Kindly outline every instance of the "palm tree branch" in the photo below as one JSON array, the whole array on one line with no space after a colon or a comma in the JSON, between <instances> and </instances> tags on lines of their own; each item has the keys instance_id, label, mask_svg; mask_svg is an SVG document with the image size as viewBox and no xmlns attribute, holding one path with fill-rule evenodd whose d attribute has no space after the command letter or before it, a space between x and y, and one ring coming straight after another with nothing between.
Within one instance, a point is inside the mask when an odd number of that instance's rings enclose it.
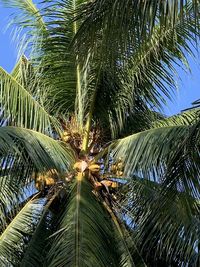
<instances>
[{"instance_id":1,"label":"palm tree branch","mask_svg":"<svg viewBox=\"0 0 200 267\"><path fill-rule=\"evenodd\" d=\"M54 216L50 210L52 204L55 200L60 194L63 189L58 189L58 191L51 196L44 207L43 211L35 229L29 242L24 252L23 258L20 264L20 266L27 266L27 264L30 266L36 266L42 263L43 265L45 261L45 257L43 254L44 251L47 246L48 242L48 238L49 238L52 231L50 228L53 221Z\"/></svg>"},{"instance_id":2,"label":"palm tree branch","mask_svg":"<svg viewBox=\"0 0 200 267\"><path fill-rule=\"evenodd\" d=\"M111 143L109 151L110 150L112 154L114 161L121 157L125 164L124 175L130 176L135 175L141 172L143 176L147 177L152 180L162 176L164 170L166 166L174 152L173 147L177 148L184 139L188 136L190 127L186 125L182 125L180 126L174 126L162 127L148 130L138 133L132 135L118 140Z\"/></svg>"},{"instance_id":3,"label":"palm tree branch","mask_svg":"<svg viewBox=\"0 0 200 267\"><path fill-rule=\"evenodd\" d=\"M102 123L102 128L106 117L106 125L110 124L110 128L112 133L112 137L116 138L118 134L124 127L128 113L130 117L136 108L137 111L138 97L140 103L146 104L151 109L161 109L161 104L166 103L165 97L171 98L173 94L171 93L176 87L176 83L174 77L176 74L175 65L179 65L179 61L188 67L188 63L185 54L187 53L194 55L189 43L195 40L194 36L198 34L198 27L195 27L195 18L191 17L187 23L182 21L180 16L178 16L175 24L159 30L159 26L155 27L148 39L145 39L142 45L130 45L127 52L127 56L114 48L116 54L112 57L113 63L109 62L106 55L105 63L99 53L105 52L98 42L98 54L94 56L94 60L98 59L98 66L102 64L102 67L96 78L96 89L92 88L95 96L95 111L94 117ZM186 6L187 13L192 13L190 6Z\"/></svg>"},{"instance_id":4,"label":"palm tree branch","mask_svg":"<svg viewBox=\"0 0 200 267\"><path fill-rule=\"evenodd\" d=\"M64 146L62 142L57 141L41 133L32 130L21 128L8 126L6 127L0 127L0 138L1 142L0 149L0 154L2 158L10 154L14 156L17 155L22 158L28 157L38 171L42 171L54 168L61 171L70 170L70 165L74 160L74 155L71 148Z\"/></svg>"},{"instance_id":5,"label":"palm tree branch","mask_svg":"<svg viewBox=\"0 0 200 267\"><path fill-rule=\"evenodd\" d=\"M44 133L49 131L53 126L57 130L59 129L57 121L45 111L45 110L34 98L26 89L22 87L22 85L18 83L16 79L6 72L4 69L0 68L0 80L1 84L0 89L1 98L0 103L1 101L1 111L4 115L4 119L13 122L18 126L24 127L36 130Z\"/></svg>"},{"instance_id":6,"label":"palm tree branch","mask_svg":"<svg viewBox=\"0 0 200 267\"><path fill-rule=\"evenodd\" d=\"M195 124L198 119L199 114L200 110L199 108L194 108L196 109L193 109L182 112L179 114L166 118L159 120L154 121L151 126L153 128L163 127L168 126L188 125Z\"/></svg>"},{"instance_id":7,"label":"palm tree branch","mask_svg":"<svg viewBox=\"0 0 200 267\"><path fill-rule=\"evenodd\" d=\"M19 263L19 259L21 255L24 244L25 239L24 241L25 236L29 236L33 230L34 225L38 220L41 214L43 207L44 204L37 199L39 195L39 194L35 196L29 201L27 203L12 221L1 235L0 238L0 259L2 266L5 266L5 264L15 264Z\"/></svg>"},{"instance_id":8,"label":"palm tree branch","mask_svg":"<svg viewBox=\"0 0 200 267\"><path fill-rule=\"evenodd\" d=\"M199 212L199 207L198 200L184 192L170 189L167 196L163 192L165 189L165 185L139 178L131 179L125 186L125 192L123 189L121 193L123 197L119 204L118 209L120 209L122 214L127 217L127 222L138 245L143 247L143 253L148 261L152 250L160 257L163 255L170 265L170 260L176 260L176 256L177 254L187 261L187 257L192 258L190 254L196 255L195 248L195 241L198 235L195 231L196 223L198 223L195 218ZM166 256L167 252L170 248L170 255ZM159 238L160 238L159 246L157 246ZM187 252L182 253L185 248ZM149 250L150 253L148 254L146 250Z\"/></svg>"},{"instance_id":9,"label":"palm tree branch","mask_svg":"<svg viewBox=\"0 0 200 267\"><path fill-rule=\"evenodd\" d=\"M102 44L109 53L107 52L105 57L113 56L112 49L108 50L109 46L115 47L122 52L126 51L130 44L134 44L139 46L151 35L155 28L159 27L160 31L169 27L175 28L176 23L180 20L183 24L189 21L193 16L196 27L199 26L198 16L199 4L198 0L190 1L178 0L171 2L172 1L152 0L147 2L142 0L133 1L129 0L125 3L119 0L117 1L112 0L108 2L101 0L87 3L80 6L77 17L84 21L80 28L77 36L78 40L77 47L82 53L84 58L84 51L88 51L90 47L90 51L94 52L98 49L96 42L100 35L102 39ZM190 9L188 13L188 5Z\"/></svg>"},{"instance_id":10,"label":"palm tree branch","mask_svg":"<svg viewBox=\"0 0 200 267\"><path fill-rule=\"evenodd\" d=\"M115 267L117 259L113 256L117 253L113 251L112 234L113 236L112 228L108 220L106 219L108 215L95 198L92 192L92 189L88 181L83 178L79 172L79 176L72 186L66 209L62 217L57 233L55 233L55 239L48 255L48 266L56 266L61 265L70 266L74 265L79 266L87 265L96 266L106 266L112 263Z\"/></svg>"},{"instance_id":11,"label":"palm tree branch","mask_svg":"<svg viewBox=\"0 0 200 267\"><path fill-rule=\"evenodd\" d=\"M20 19L19 16L17 20L24 23L24 19L26 21L32 22L33 18L37 26L41 29L45 29L45 23L41 14L39 10L33 2L32 0L26 0L22 1L18 0L1 0L1 1L6 7L13 8L19 10L20 10L21 14Z\"/></svg>"}]
</instances>

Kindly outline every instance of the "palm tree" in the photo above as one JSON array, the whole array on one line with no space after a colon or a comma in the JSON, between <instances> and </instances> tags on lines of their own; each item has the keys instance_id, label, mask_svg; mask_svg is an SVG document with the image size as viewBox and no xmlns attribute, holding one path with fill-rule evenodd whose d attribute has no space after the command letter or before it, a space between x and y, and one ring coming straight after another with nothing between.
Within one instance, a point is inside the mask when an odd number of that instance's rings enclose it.
<instances>
[{"instance_id":1,"label":"palm tree","mask_svg":"<svg viewBox=\"0 0 200 267\"><path fill-rule=\"evenodd\" d=\"M200 6L198 1L131 1L92 1L60 0L44 1L40 9L30 0L1 0L8 6L18 10L12 21L21 39L20 50L27 56L22 56L10 74L0 68L0 96L1 110L0 147L1 162L0 185L0 266L7 266L135 266L198 266L199 262L199 119L199 106L168 119L160 113L167 97L171 97L176 86L175 66L181 64L189 67L185 54L193 54L191 47L199 36L199 10Z\"/></svg>"}]
</instances>

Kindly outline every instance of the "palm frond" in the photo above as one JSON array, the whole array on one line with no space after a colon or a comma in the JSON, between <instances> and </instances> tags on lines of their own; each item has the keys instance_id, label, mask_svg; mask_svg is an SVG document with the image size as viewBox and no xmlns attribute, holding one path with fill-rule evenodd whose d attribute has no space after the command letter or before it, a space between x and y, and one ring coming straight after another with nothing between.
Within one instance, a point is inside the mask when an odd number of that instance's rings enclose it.
<instances>
[{"instance_id":1,"label":"palm frond","mask_svg":"<svg viewBox=\"0 0 200 267\"><path fill-rule=\"evenodd\" d=\"M115 139L118 132L123 129L128 117L133 115L136 108L137 111L141 106L147 106L154 110L161 109L162 105L166 103L166 98L172 99L173 95L173 91L177 88L175 77L177 76L176 69L176 65L183 64L188 68L188 63L186 58L186 54L194 55L190 44L195 41L195 35L198 35L199 28L195 24L195 18L192 16L191 5L184 7L191 16L187 23L181 20L181 15L178 16L175 25L170 25L160 31L158 26L154 28L150 36L143 41L141 45L129 44L127 51L122 53L121 49L117 50L115 42L113 42L115 47L108 49L114 53L111 58L112 62L110 62L107 54L101 46L101 36L96 39L98 49L92 60L99 65L98 77L90 76L93 77L92 83L96 85L91 87L88 96L95 95L95 115L101 121L103 125L109 125ZM106 54L105 60L100 53ZM95 91L92 95L90 91ZM81 51L80 46L78 51Z\"/></svg>"},{"instance_id":2,"label":"palm frond","mask_svg":"<svg viewBox=\"0 0 200 267\"><path fill-rule=\"evenodd\" d=\"M133 240L130 239L122 218L120 218L118 210L118 208L116 212L108 206L106 202L104 201L103 200L103 204L106 209L110 215L114 227L113 228L115 237L116 247L120 253L120 261L117 265L121 267L136 266L146 267L146 265L139 252L137 249L135 251L136 245ZM135 257L133 259L133 252L134 250L134 255ZM135 264L140 264L138 265Z\"/></svg>"},{"instance_id":3,"label":"palm frond","mask_svg":"<svg viewBox=\"0 0 200 267\"><path fill-rule=\"evenodd\" d=\"M78 39L77 48L84 57L84 51L90 51L95 52L98 48L97 43L97 39L101 38L103 50L107 52L104 57L112 57L117 49L123 53L129 49L131 44L136 47L142 44L144 40L150 36L155 28L159 27L160 31L169 27L175 28L178 20L184 26L193 16L196 27L198 27L199 23L199 4L198 0L192 0L188 1L180 0L171 1L153 0L148 1L138 0L134 1L128 0L129 1L112 0L108 2L101 0L97 0L92 2L86 3L81 6L78 12L78 18L80 18L84 21L81 26L78 35ZM190 12L184 7L190 6Z\"/></svg>"},{"instance_id":4,"label":"palm frond","mask_svg":"<svg viewBox=\"0 0 200 267\"><path fill-rule=\"evenodd\" d=\"M176 153L176 149L181 146L184 141L188 139L193 128L197 129L195 125L198 123L199 117L199 108L190 110L174 116L160 120L156 120L150 125L148 130L140 132L134 134L118 140L110 144L110 151L114 160L121 157L126 164L125 175L141 175L150 179L156 179L156 177L162 177L165 172L167 164L169 163L172 156ZM109 149L105 148L105 153L107 153ZM102 150L101 155L104 153Z\"/></svg>"},{"instance_id":5,"label":"palm frond","mask_svg":"<svg viewBox=\"0 0 200 267\"><path fill-rule=\"evenodd\" d=\"M45 110L34 98L21 84L17 82L17 80L10 75L4 70L0 67L0 92L1 96L0 100L1 106L1 112L4 116L5 121L13 122L15 125L39 131L44 133L51 132L51 129L54 128L59 129L57 121L46 112Z\"/></svg>"},{"instance_id":6,"label":"palm frond","mask_svg":"<svg viewBox=\"0 0 200 267\"><path fill-rule=\"evenodd\" d=\"M25 129L12 127L2 127L0 130L0 137L1 141L0 150L0 163L1 167L0 174L0 186L1 184L0 193L0 214L1 228L5 226L15 214L23 201L35 191L33 181L34 180L33 173L42 172L53 169L57 169L61 173L66 173L71 170L74 160L74 156L71 148L64 146L61 142L53 140L49 137L42 134Z\"/></svg>"},{"instance_id":7,"label":"palm frond","mask_svg":"<svg viewBox=\"0 0 200 267\"><path fill-rule=\"evenodd\" d=\"M195 248L197 246L198 236L198 220L196 216L199 212L199 205L197 200L183 192L175 191L170 195L168 195L168 201L162 197L164 186L159 184L148 181L144 179L132 179L127 185L128 193L120 203L122 215L127 217L127 223L131 229L132 237L137 242L137 246L145 260L150 264L153 262L157 267L156 262L165 262L167 266L174 263L181 265L188 261L191 266L196 266L198 254Z\"/></svg>"},{"instance_id":8,"label":"palm frond","mask_svg":"<svg viewBox=\"0 0 200 267\"><path fill-rule=\"evenodd\" d=\"M38 66L34 64L34 61L29 60L25 55L21 56L19 60L12 70L11 75L22 87L26 89L29 94L37 101L39 105L51 115L52 107L52 100L51 102L49 96L48 92L50 91L51 87L47 86L41 76L41 70Z\"/></svg>"},{"instance_id":9,"label":"palm frond","mask_svg":"<svg viewBox=\"0 0 200 267\"><path fill-rule=\"evenodd\" d=\"M114 160L121 158L125 164L124 176L130 176L135 175L147 177L151 180L157 180L157 178L162 176L170 159L173 155L183 140L189 136L189 126L183 125L185 126L175 126L163 127L155 129L152 129L131 135L115 142L111 144L112 152L111 151Z\"/></svg>"},{"instance_id":10,"label":"palm frond","mask_svg":"<svg viewBox=\"0 0 200 267\"><path fill-rule=\"evenodd\" d=\"M182 192L186 192L193 197L199 200L200 192L200 185L199 183L200 171L198 163L199 157L199 141L200 136L199 129L200 121L198 120L190 129L189 134L185 138L180 145L176 150L168 165L165 173L163 177L164 184L166 188L165 192L168 196L169 190L176 188Z\"/></svg>"},{"instance_id":11,"label":"palm frond","mask_svg":"<svg viewBox=\"0 0 200 267\"><path fill-rule=\"evenodd\" d=\"M110 223L108 215L95 198L92 192L92 188L86 179L82 181L76 181L72 186L66 209L62 217L58 231L55 233L55 237L48 255L48 266L111 266L109 265L118 266L117 261L116 252L114 248L112 226Z\"/></svg>"},{"instance_id":12,"label":"palm frond","mask_svg":"<svg viewBox=\"0 0 200 267\"><path fill-rule=\"evenodd\" d=\"M46 31L36 46L36 53L32 54L33 61L39 66L40 75L42 76L42 80L48 88L48 91L46 96L50 101L49 105L51 111L55 114L61 113L59 114L67 115L74 110L75 106L79 106L76 110L80 113L82 112L82 108L80 108L79 102L81 101L80 91L84 84L84 71L76 63L77 58L71 48L71 44L77 28L78 27L77 22L73 22L74 16L74 7L77 1L47 1L46 5L43 10L43 14L47 21L47 26ZM77 94L80 98L76 99Z\"/></svg>"},{"instance_id":13,"label":"palm frond","mask_svg":"<svg viewBox=\"0 0 200 267\"><path fill-rule=\"evenodd\" d=\"M13 203L17 203L17 193L16 195L17 188L14 182L12 186L11 185L8 181L7 176L0 178L0 225L1 223L0 232L5 227L7 223L6 219L9 212L8 207L11 207L12 209Z\"/></svg>"},{"instance_id":14,"label":"palm frond","mask_svg":"<svg viewBox=\"0 0 200 267\"><path fill-rule=\"evenodd\" d=\"M140 245L147 255L147 251L153 251L159 259L163 258L170 264L174 261L182 266L186 263L192 266L198 265L199 257L199 221L198 217L199 211L199 203L200 189L199 182L200 172L198 164L199 158L199 121L189 127L189 132L180 141L179 145L174 144L175 148L168 161L167 165L162 174L161 185L147 181L137 181L137 184L133 179L129 179L127 195L123 199L126 203L127 216L132 217L132 228L136 227ZM148 257L151 257L150 253Z\"/></svg>"},{"instance_id":15,"label":"palm frond","mask_svg":"<svg viewBox=\"0 0 200 267\"><path fill-rule=\"evenodd\" d=\"M139 224L138 234L140 243L144 250L151 248L158 256L156 257L164 257L168 264L173 261L181 262L189 262L191 266L196 266L196 262L198 258L197 245L199 232L198 227L199 222L197 215L199 212L199 205L197 200L186 193L177 191L174 191L168 194L168 196L162 197L163 189L161 185L158 191L154 189L154 194L143 202L143 208L140 206L139 199L136 205L138 209L135 219L135 224ZM150 207L150 212L146 211ZM192 261L194 261L193 265L191 265ZM146 232L143 232L145 228Z\"/></svg>"},{"instance_id":16,"label":"palm frond","mask_svg":"<svg viewBox=\"0 0 200 267\"><path fill-rule=\"evenodd\" d=\"M194 109L195 108L199 108L200 100L199 98L198 100L197 100L192 103Z\"/></svg>"},{"instance_id":17,"label":"palm frond","mask_svg":"<svg viewBox=\"0 0 200 267\"><path fill-rule=\"evenodd\" d=\"M39 199L31 199L23 208L12 221L1 235L0 238L0 258L1 266L11 266L19 264L19 260L22 255L24 246L26 242L29 238L42 213L44 202Z\"/></svg>"},{"instance_id":18,"label":"palm frond","mask_svg":"<svg viewBox=\"0 0 200 267\"><path fill-rule=\"evenodd\" d=\"M154 128L171 126L190 125L194 124L198 121L200 112L200 110L199 108L195 108L195 109L188 110L181 113L164 119L156 120L151 124L151 127Z\"/></svg>"},{"instance_id":19,"label":"palm frond","mask_svg":"<svg viewBox=\"0 0 200 267\"><path fill-rule=\"evenodd\" d=\"M31 23L32 26L32 24L34 19L34 24L38 26L40 28L44 28L45 26L45 24L41 15L38 8L37 9L35 2L34 4L32 0L26 0L22 1L18 0L1 0L1 1L6 7L13 8L19 11L20 11L20 16L18 15L15 16L15 19L17 19L18 23L24 24L22 23Z\"/></svg>"},{"instance_id":20,"label":"palm frond","mask_svg":"<svg viewBox=\"0 0 200 267\"><path fill-rule=\"evenodd\" d=\"M55 228L54 224L58 218L57 214L61 214L59 212L60 207L58 205L58 198L60 202L66 199L60 195L66 195L66 193L64 189L59 188L57 192L52 196L50 198L48 197L47 196L48 200L44 208L40 218L36 227L27 246L24 251L23 258L20 263L20 267L27 266L32 266L32 267L45 265L44 264L49 242L51 240L50 236L52 233L54 228ZM56 205L56 216L51 210L53 205Z\"/></svg>"},{"instance_id":21,"label":"palm frond","mask_svg":"<svg viewBox=\"0 0 200 267\"><path fill-rule=\"evenodd\" d=\"M15 66L14 67L11 73L11 75L24 89L25 87L27 91L35 97L40 90L41 95L43 93L42 91L46 88L41 88L41 86L39 82L41 82L38 77L36 70L33 65L28 58L24 55L22 55Z\"/></svg>"},{"instance_id":22,"label":"palm frond","mask_svg":"<svg viewBox=\"0 0 200 267\"><path fill-rule=\"evenodd\" d=\"M15 127L11 127L0 127L0 138L1 142L0 149L0 154L2 158L11 155L11 157L17 155L23 159L27 162L27 157L32 163L38 171L43 171L46 169L50 169L54 168L61 171L69 170L70 166L74 160L74 156L72 151L69 147L65 147L62 143L40 133L31 130ZM11 168L13 166L10 162Z\"/></svg>"},{"instance_id":23,"label":"palm frond","mask_svg":"<svg viewBox=\"0 0 200 267\"><path fill-rule=\"evenodd\" d=\"M12 219L16 214L22 205L23 202L28 198L35 193L30 183L27 183L26 187L24 184L24 180L21 176L19 180L19 175L23 175L20 169L18 175L11 173L9 175L3 176L2 172L1 170L0 185L0 232L4 229L5 229ZM31 174L29 172L29 178ZM27 176L28 176L28 170L27 172ZM28 180L28 177L25 179Z\"/></svg>"},{"instance_id":24,"label":"palm frond","mask_svg":"<svg viewBox=\"0 0 200 267\"><path fill-rule=\"evenodd\" d=\"M121 187L121 194L118 195L119 206L127 224L130 226L134 241L137 241L137 246L141 251L143 258L152 266L168 266L172 264L183 266L187 263L190 267L198 265L199 257L199 221L198 217L199 211L199 203L200 189L199 182L200 172L198 163L199 159L199 112L197 108L196 110L187 111L182 114L175 116L157 122L157 128L142 132L123 139L118 144L109 146L112 151L110 155L112 160L122 160L125 164L124 176L128 175L125 186ZM157 180L159 183L152 182Z\"/></svg>"},{"instance_id":25,"label":"palm frond","mask_svg":"<svg viewBox=\"0 0 200 267\"><path fill-rule=\"evenodd\" d=\"M45 261L45 256L46 250L48 246L48 239L52 232L55 227L54 225L55 221L57 215L58 217L60 207L59 206L62 202L66 193L64 188L58 186L55 190L50 192L46 197L40 198L41 193L35 194L35 196L29 200L24 201L25 203L23 203L18 206L16 214L10 218L9 224L3 229L2 234L2 240L6 239L6 243L2 243L2 255L0 255L0 259L4 259L6 267L10 262L10 266L16 266L14 265L23 266L39 266L39 264L43 264ZM7 258L3 257L5 251L5 253L7 252L9 243L11 244L11 250L7 256ZM19 198L16 199L19 201ZM20 222L23 221L23 224Z\"/></svg>"},{"instance_id":26,"label":"palm frond","mask_svg":"<svg viewBox=\"0 0 200 267\"><path fill-rule=\"evenodd\" d=\"M24 54L29 55L33 52L36 45L41 39L43 35L46 31L46 24L44 19L36 5L32 0L26 0L22 1L18 0L1 0L5 7L13 8L13 12L10 16L10 19L7 27L12 28L12 35L15 42L16 42L19 56Z\"/></svg>"}]
</instances>

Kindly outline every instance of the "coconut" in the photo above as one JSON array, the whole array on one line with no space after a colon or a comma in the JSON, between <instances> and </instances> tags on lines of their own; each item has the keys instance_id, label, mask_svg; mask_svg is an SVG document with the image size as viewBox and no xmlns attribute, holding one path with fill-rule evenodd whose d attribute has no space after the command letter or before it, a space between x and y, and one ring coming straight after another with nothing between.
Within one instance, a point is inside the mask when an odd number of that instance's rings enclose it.
<instances>
[{"instance_id":1,"label":"coconut","mask_svg":"<svg viewBox=\"0 0 200 267\"><path fill-rule=\"evenodd\" d=\"M91 173L98 173L100 170L100 166L97 164L93 164L88 167Z\"/></svg>"}]
</instances>

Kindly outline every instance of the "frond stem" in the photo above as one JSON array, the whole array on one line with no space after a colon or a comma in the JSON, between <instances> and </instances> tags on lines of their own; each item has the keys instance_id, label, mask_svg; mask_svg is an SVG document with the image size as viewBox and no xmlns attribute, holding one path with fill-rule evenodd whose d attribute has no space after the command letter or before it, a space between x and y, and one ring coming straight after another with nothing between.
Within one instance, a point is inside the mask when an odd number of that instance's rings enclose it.
<instances>
[{"instance_id":1,"label":"frond stem","mask_svg":"<svg viewBox=\"0 0 200 267\"><path fill-rule=\"evenodd\" d=\"M77 82L76 86L78 101L78 113L80 116L80 112L82 112L82 108L81 95L81 81L80 66L81 65L77 64L76 69L76 74ZM76 35L78 27L77 28L76 13L75 14L76 6L76 0L73 0L73 10L74 14L73 29L74 36ZM83 118L81 118L79 122L80 124L81 122L81 127L82 129ZM78 62L78 54L76 57L76 62Z\"/></svg>"},{"instance_id":2,"label":"frond stem","mask_svg":"<svg viewBox=\"0 0 200 267\"><path fill-rule=\"evenodd\" d=\"M90 131L91 127L93 114L95 106L96 99L97 95L97 87L100 74L101 65L99 68L97 76L96 84L92 98L92 99L88 115L87 120L85 125L83 141L82 146L82 151L80 151L84 154L86 154L88 150L89 138Z\"/></svg>"}]
</instances>

